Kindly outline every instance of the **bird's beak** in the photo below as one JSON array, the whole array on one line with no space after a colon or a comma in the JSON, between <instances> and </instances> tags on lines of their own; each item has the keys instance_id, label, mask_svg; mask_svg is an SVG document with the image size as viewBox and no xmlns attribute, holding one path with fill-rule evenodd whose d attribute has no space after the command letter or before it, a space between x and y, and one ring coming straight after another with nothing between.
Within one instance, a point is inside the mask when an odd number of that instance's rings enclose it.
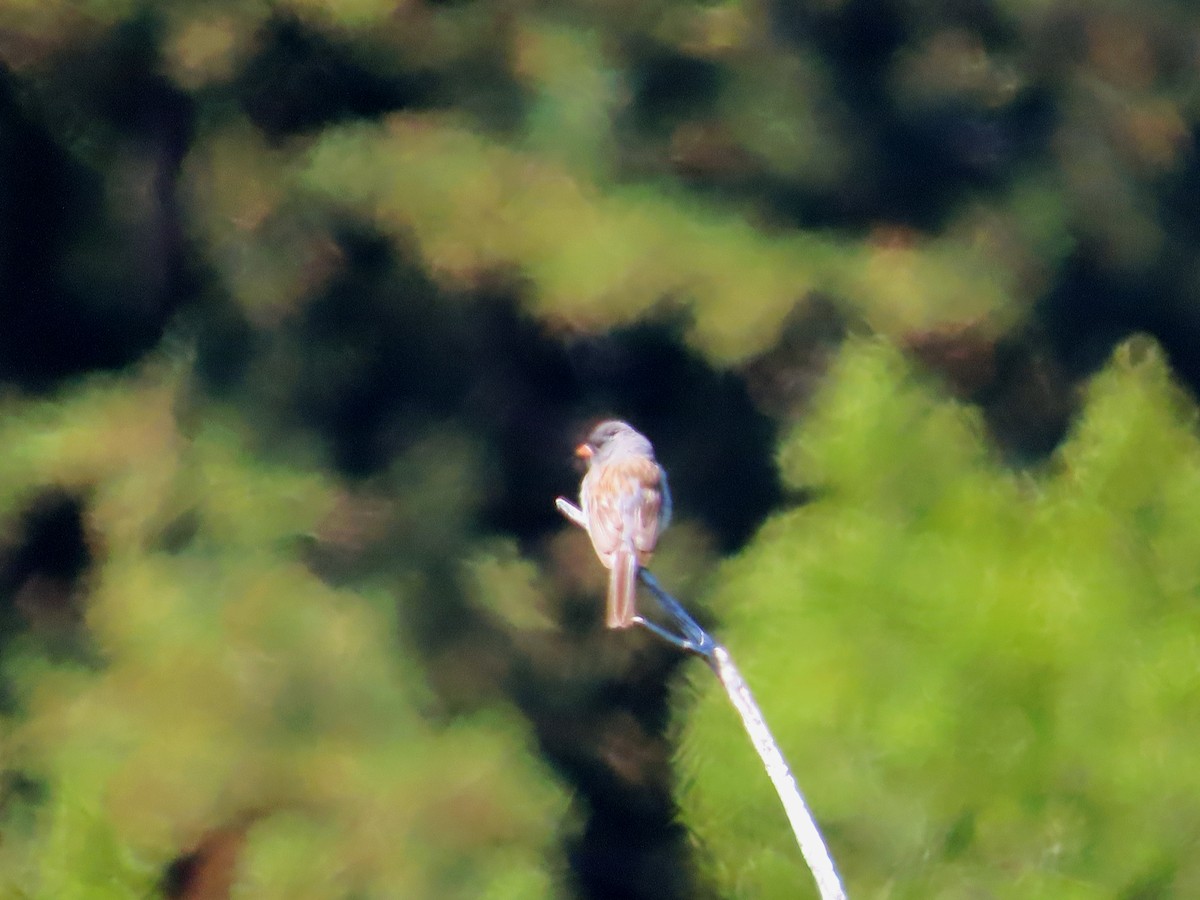
<instances>
[{"instance_id":1,"label":"bird's beak","mask_svg":"<svg viewBox=\"0 0 1200 900\"><path fill-rule=\"evenodd\" d=\"M594 454L592 447L586 443L582 443L575 448L574 455L579 458L586 460L591 458Z\"/></svg>"}]
</instances>

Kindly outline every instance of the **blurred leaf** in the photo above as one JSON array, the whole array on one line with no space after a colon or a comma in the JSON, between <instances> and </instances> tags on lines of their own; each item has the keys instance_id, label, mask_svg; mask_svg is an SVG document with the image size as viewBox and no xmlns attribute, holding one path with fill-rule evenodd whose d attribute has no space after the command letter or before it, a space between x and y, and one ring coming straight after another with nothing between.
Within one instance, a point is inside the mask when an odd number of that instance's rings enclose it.
<instances>
[{"instance_id":1,"label":"blurred leaf","mask_svg":"<svg viewBox=\"0 0 1200 900\"><path fill-rule=\"evenodd\" d=\"M33 831L8 835L0 848L3 888L39 896L94 896L88 884L124 897L154 882L170 861L218 829L251 817L244 870L233 892L239 896L345 896L353 890L424 896L478 896L515 878L550 893L550 879L536 875L562 804L526 751L520 730L499 717L435 727L419 714L429 695L409 652L400 647L391 594L331 589L308 571L298 555L335 498L331 486L316 474L252 460L239 433L211 414L193 436L179 434L171 414L175 385L151 369L137 381L106 379L78 393L87 402L15 404L4 425L9 448L3 496L39 483L75 483L92 491L93 526L104 550L87 597L86 624L106 663L95 673L52 664L34 641L17 644L3 659L5 676L21 706L0 744L8 771L33 773L50 796ZM185 509L196 518L192 534L168 550L158 549L158 535Z\"/></svg>"}]
</instances>

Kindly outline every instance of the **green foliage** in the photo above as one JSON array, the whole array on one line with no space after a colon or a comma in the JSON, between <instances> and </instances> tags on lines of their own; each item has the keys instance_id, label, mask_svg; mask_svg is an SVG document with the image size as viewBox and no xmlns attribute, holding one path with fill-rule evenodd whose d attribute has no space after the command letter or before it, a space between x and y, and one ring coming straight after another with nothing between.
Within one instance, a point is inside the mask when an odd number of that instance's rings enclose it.
<instances>
[{"instance_id":1,"label":"green foliage","mask_svg":"<svg viewBox=\"0 0 1200 900\"><path fill-rule=\"evenodd\" d=\"M994 334L1029 312L1033 300L1078 246L1093 247L1122 270L1148 266L1183 240L1150 192L1184 164L1198 109L1184 50L1168 36L1188 33L1189 21L1177 4L1104 4L1086 12L1057 15L1061 3L998 3L977 21L952 20L920 5L890 12L898 46L883 65L853 39L856 11L816 4L724 3L397 3L392 0L297 0L195 3L134 0L6 4L0 12L5 63L36 76L58 55L89 49L114 25L148 21L160 34L161 71L193 101L203 127L185 168L196 180L187 225L205 247L227 287L257 322L274 322L319 284L331 265L324 217L349 207L416 249L431 271L455 288L501 274L528 288L529 309L551 321L594 330L633 320L665 300L695 311L693 344L721 363L739 361L771 346L788 311L819 293L833 298L846 313L891 336L945 322L984 320ZM323 40L367 79L419 74L437 84L435 111L409 110L386 129L331 128L343 115L322 122L310 157L308 133L263 148L249 123L238 85L274 22L291 19ZM104 171L116 206L145 201L136 183L154 174L111 134L79 140L81 129L104 130L60 84L36 85L64 146ZM663 98L638 106L648 70L661 58L680 59L710 75L678 75ZM840 219L844 198L853 227L837 231L774 212L781 191ZM928 160L927 185L899 184L913 195L892 198L889 177L907 166L910 143ZM857 64L863 83L852 91L839 67ZM1025 153L1026 129L1040 152ZM94 264L119 257L109 246Z\"/></svg>"},{"instance_id":2,"label":"green foliage","mask_svg":"<svg viewBox=\"0 0 1200 900\"><path fill-rule=\"evenodd\" d=\"M1031 897L1192 896L1200 886L1194 847L1200 833L1194 753L1200 738L1198 661L1200 457L1195 408L1172 384L1160 352L1139 342L1127 343L1089 387L1085 410L1070 438L1044 473L1016 474L993 460L977 415L924 382L884 342L864 341L847 346L809 421L785 443L782 462L789 480L815 488L816 501L775 517L726 572L716 601L729 620L724 634L806 792L854 897ZM688 715L684 751L686 817L724 890L736 897L808 897L813 889L767 780L723 695L706 672L696 672L702 702Z\"/></svg>"},{"instance_id":3,"label":"green foliage","mask_svg":"<svg viewBox=\"0 0 1200 900\"><path fill-rule=\"evenodd\" d=\"M337 495L321 475L283 462L254 462L240 429L209 409L191 434L175 425L180 386L169 370L153 370L137 379L100 381L60 402L10 402L0 433L5 447L0 494L6 516L38 487L55 486L89 492L91 538L100 561L88 584L83 626L100 662L94 667L52 659L33 635L5 647L1 671L16 701L0 741L6 771L45 785L46 799L30 815L6 805L0 849L0 893L34 897L147 896L170 861L221 828L247 828L234 897L456 896L546 896L553 888L542 858L561 807L556 793L531 760L519 729L500 715L433 725L423 713L430 695L394 621L395 589L333 589L305 565L305 549Z\"/></svg>"},{"instance_id":4,"label":"green foliage","mask_svg":"<svg viewBox=\"0 0 1200 900\"><path fill-rule=\"evenodd\" d=\"M530 279L532 305L539 316L595 328L609 327L647 314L668 297L684 302L694 313L692 339L707 355L729 363L768 348L799 298L825 289L853 299L881 330L941 321L950 308L967 317L1002 311L1007 303L1004 283L969 251L952 243L902 248L861 248L815 234L763 235L737 214L648 186L598 187L551 161L498 145L445 117L401 116L380 127L331 128L313 149L301 182L324 199L350 205L402 240L413 239L432 270L451 284L470 286L497 272L516 271ZM746 297L754 298L748 315Z\"/></svg>"},{"instance_id":5,"label":"green foliage","mask_svg":"<svg viewBox=\"0 0 1200 900\"><path fill-rule=\"evenodd\" d=\"M786 475L816 500L774 519L725 576L728 638L810 794L856 896L1200 894L1200 875L1187 850L1200 833L1187 750L1196 743L1194 515L1200 492L1192 404L1174 394L1158 354L1130 347L1095 382L1073 436L1045 472L1013 474L996 460L980 413L923 384L892 345L924 349L997 424L1047 370L1090 359L1074 342L1139 324L1161 329L1188 363L1196 294L1196 12L1174 0L990 0L960 5L799 0L456 0L0 0L0 270L2 390L62 390L45 403L0 393L0 522L15 533L27 504L47 487L82 497L94 567L64 601L83 621L23 621L39 583L0 612L18 623L0 655L0 893L51 898L146 895L168 862L220 829L245 830L235 896L540 896L554 887L540 858L558 803L506 715L432 725L430 710L475 709L504 690L551 696L538 724L561 736L561 694L625 703L626 676L655 698L659 678L588 657L589 683L571 669L582 644L544 626L568 620L578 633L603 578L583 535L551 537L552 436L602 401L659 417L683 484L725 477L713 460L740 442L684 420L707 408L711 369L790 425L844 332L884 337L850 346L806 425L780 448ZM736 896L794 896L807 883L774 801L723 699L702 703L685 747L688 817L722 886ZM593 337L659 316L666 306L704 378L659 378L637 340L573 352L560 335ZM690 519L687 496L654 568L684 599L706 592L714 523ZM596 760L574 773L649 771L638 745L579 726L552 751ZM71 383L78 372L132 365L164 330L197 342L197 372L157 367L123 380ZM1070 372L1046 389L1045 420L1067 415ZM231 405L215 409L181 384L194 374ZM536 691L495 676L529 668Z\"/></svg>"}]
</instances>

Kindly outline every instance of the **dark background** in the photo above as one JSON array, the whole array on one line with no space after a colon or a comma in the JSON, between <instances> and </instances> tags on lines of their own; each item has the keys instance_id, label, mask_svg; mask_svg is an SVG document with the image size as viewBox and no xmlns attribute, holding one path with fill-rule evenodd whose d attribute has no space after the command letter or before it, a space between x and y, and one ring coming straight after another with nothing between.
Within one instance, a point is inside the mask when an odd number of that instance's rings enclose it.
<instances>
[{"instance_id":1,"label":"dark background","mask_svg":"<svg viewBox=\"0 0 1200 900\"><path fill-rule=\"evenodd\" d=\"M597 416L617 413L648 433L670 471L679 517L698 550L690 570L701 617L705 572L721 556L736 553L772 511L807 498L783 491L773 461L778 434L798 419L843 338L879 331L951 392L982 410L998 453L1013 467L1038 467L1060 442L1078 405L1078 385L1133 331L1153 334L1190 390L1200 383L1197 246L1200 241L1200 15L1176 3L839 2L736 4L539 4L413 1L350 16L330 4L128 4L127 12L51 3L41 12L0 11L0 378L9 394L32 399L62 397L89 374L126 372L162 355L187 357L189 404L225 403L240 411L267 456L314 445L323 470L343 484L401 498L411 486L387 477L395 461L427 435L449 427L479 448L486 488L468 518L437 540L347 542L318 534L307 553L313 572L344 585L402 562L427 578L432 603L400 612L446 714L512 700L533 726L541 753L577 798L579 826L563 839L572 887L582 897L690 897L701 891L671 799L668 682L681 659L641 636L601 634L594 580L556 575L575 591L555 605L548 652L513 638L513 625L464 596L454 568L470 543L502 536L548 569L572 570L553 550L563 531L552 498L577 489L570 449ZM798 285L789 314L732 359L694 339L707 310L693 303L686 284L637 308L597 303L584 316L558 299L522 251L500 252L468 277L435 264L417 213L362 173L359 193L340 202L285 174L336 128L395 119L476 134L484 145L566 174L598 199L634 187L659 197L646 216L673 204L751 223L754 242L806 233L832 240L846 270L889 250L921 260L932 248L983 245L983 269L1006 286L1001 304L924 305L940 270L916 277L912 304L881 317L870 290ZM104 555L87 537L87 492L31 485L10 521L0 577L7 640L32 627L14 598L33 577L82 584ZM167 895L200 897L206 849L182 852L164 877ZM634 778L594 752L609 736L625 739ZM274 170L285 171L256 198L236 187ZM560 660L609 648L585 675ZM529 46L551 34L544 60ZM739 298L751 318L757 297Z\"/></svg>"}]
</instances>

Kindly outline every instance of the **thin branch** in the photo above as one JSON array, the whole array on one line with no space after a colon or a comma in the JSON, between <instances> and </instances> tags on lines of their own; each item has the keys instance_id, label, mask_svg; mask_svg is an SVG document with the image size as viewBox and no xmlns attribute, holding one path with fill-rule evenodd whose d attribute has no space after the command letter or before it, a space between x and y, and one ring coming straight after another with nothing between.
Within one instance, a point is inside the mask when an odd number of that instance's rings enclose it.
<instances>
[{"instance_id":1,"label":"thin branch","mask_svg":"<svg viewBox=\"0 0 1200 900\"><path fill-rule=\"evenodd\" d=\"M747 732L780 798L802 854L816 882L822 900L845 900L846 894L827 848L778 744L773 737L750 690L729 653L695 622L678 601L664 590L650 572L640 569L640 578L652 592L677 630L678 635L638 617L639 622L675 645L701 656L714 672L740 716Z\"/></svg>"},{"instance_id":2,"label":"thin branch","mask_svg":"<svg viewBox=\"0 0 1200 900\"><path fill-rule=\"evenodd\" d=\"M846 894L828 850L785 759L749 689L726 649L720 645L692 618L678 601L661 587L654 576L647 569L639 569L639 578L656 598L670 626L666 627L638 615L635 621L669 643L686 652L700 656L713 670L739 715L781 800L802 854L816 882L822 900L845 900ZM555 506L573 524L586 528L582 512L567 499L559 497Z\"/></svg>"},{"instance_id":3,"label":"thin branch","mask_svg":"<svg viewBox=\"0 0 1200 900\"><path fill-rule=\"evenodd\" d=\"M714 650L710 664L739 714L748 733L781 800L803 856L816 881L822 900L845 900L846 894L828 850L778 744L773 738L749 689L726 649L718 645Z\"/></svg>"}]
</instances>

